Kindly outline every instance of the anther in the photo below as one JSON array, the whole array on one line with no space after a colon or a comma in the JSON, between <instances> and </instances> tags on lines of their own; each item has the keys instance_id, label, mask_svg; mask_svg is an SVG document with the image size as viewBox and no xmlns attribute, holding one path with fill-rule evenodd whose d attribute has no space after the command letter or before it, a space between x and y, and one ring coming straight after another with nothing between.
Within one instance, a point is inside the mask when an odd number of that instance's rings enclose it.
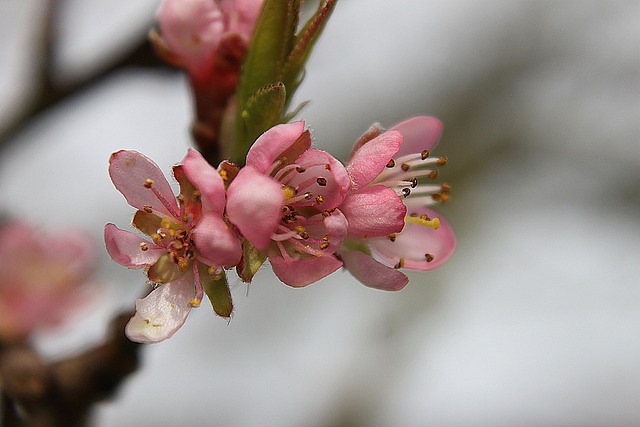
<instances>
[{"instance_id":1,"label":"anther","mask_svg":"<svg viewBox=\"0 0 640 427\"><path fill-rule=\"evenodd\" d=\"M147 178L144 184L144 187L150 189L154 183L154 180L153 180L149 178L148 180Z\"/></svg>"},{"instance_id":2,"label":"anther","mask_svg":"<svg viewBox=\"0 0 640 427\"><path fill-rule=\"evenodd\" d=\"M446 157L441 157L437 160L437 164L441 166L442 166L446 165L448 160L447 159Z\"/></svg>"},{"instance_id":3,"label":"anther","mask_svg":"<svg viewBox=\"0 0 640 427\"><path fill-rule=\"evenodd\" d=\"M305 239L303 240L309 239L310 236L309 235L306 231L302 231L304 232L299 233L299 236L303 239Z\"/></svg>"},{"instance_id":4,"label":"anther","mask_svg":"<svg viewBox=\"0 0 640 427\"><path fill-rule=\"evenodd\" d=\"M389 168L393 168L395 165L395 161L392 159L387 163L386 167Z\"/></svg>"},{"instance_id":5,"label":"anther","mask_svg":"<svg viewBox=\"0 0 640 427\"><path fill-rule=\"evenodd\" d=\"M319 186L325 186L327 185L327 181L326 178L322 177L318 177L316 181Z\"/></svg>"},{"instance_id":6,"label":"anther","mask_svg":"<svg viewBox=\"0 0 640 427\"><path fill-rule=\"evenodd\" d=\"M431 219L425 214L422 215L420 215L420 219L422 220L426 220L427 221Z\"/></svg>"},{"instance_id":7,"label":"anther","mask_svg":"<svg viewBox=\"0 0 640 427\"><path fill-rule=\"evenodd\" d=\"M325 250L329 247L329 243L327 242L323 242L323 243L319 245L319 247L321 250Z\"/></svg>"},{"instance_id":8,"label":"anther","mask_svg":"<svg viewBox=\"0 0 640 427\"><path fill-rule=\"evenodd\" d=\"M426 253L425 256L427 262L429 262L433 261L434 257L432 254Z\"/></svg>"},{"instance_id":9,"label":"anther","mask_svg":"<svg viewBox=\"0 0 640 427\"><path fill-rule=\"evenodd\" d=\"M435 180L438 174L438 171L436 170L437 171L432 171L428 174L428 178L433 180L434 178Z\"/></svg>"},{"instance_id":10,"label":"anther","mask_svg":"<svg viewBox=\"0 0 640 427\"><path fill-rule=\"evenodd\" d=\"M407 197L411 194L411 190L410 189L405 187L405 188L402 189L402 196L406 198Z\"/></svg>"},{"instance_id":11,"label":"anther","mask_svg":"<svg viewBox=\"0 0 640 427\"><path fill-rule=\"evenodd\" d=\"M411 181L411 188L413 188L417 187L418 183L417 178L412 178Z\"/></svg>"},{"instance_id":12,"label":"anther","mask_svg":"<svg viewBox=\"0 0 640 427\"><path fill-rule=\"evenodd\" d=\"M331 167L330 164L325 164L325 169L329 171L331 171Z\"/></svg>"},{"instance_id":13,"label":"anther","mask_svg":"<svg viewBox=\"0 0 640 427\"><path fill-rule=\"evenodd\" d=\"M410 169L410 165L405 163L404 162L401 166L401 169L405 172L406 172Z\"/></svg>"},{"instance_id":14,"label":"anther","mask_svg":"<svg viewBox=\"0 0 640 427\"><path fill-rule=\"evenodd\" d=\"M304 167L298 166L297 165L296 170L299 173L303 173L307 170Z\"/></svg>"},{"instance_id":15,"label":"anther","mask_svg":"<svg viewBox=\"0 0 640 427\"><path fill-rule=\"evenodd\" d=\"M143 209L145 212L150 214L153 213L153 210L151 206L149 205L145 205L144 204Z\"/></svg>"},{"instance_id":16,"label":"anther","mask_svg":"<svg viewBox=\"0 0 640 427\"><path fill-rule=\"evenodd\" d=\"M425 150L421 152L421 160L426 160L424 159L428 158L430 153L428 149L425 149Z\"/></svg>"},{"instance_id":17,"label":"anther","mask_svg":"<svg viewBox=\"0 0 640 427\"><path fill-rule=\"evenodd\" d=\"M141 242L140 244L140 248L142 251L146 251L148 250L148 246L146 242Z\"/></svg>"},{"instance_id":18,"label":"anther","mask_svg":"<svg viewBox=\"0 0 640 427\"><path fill-rule=\"evenodd\" d=\"M304 199L306 200L310 200L312 198L312 194L309 192L308 192L304 194Z\"/></svg>"},{"instance_id":19,"label":"anther","mask_svg":"<svg viewBox=\"0 0 640 427\"><path fill-rule=\"evenodd\" d=\"M396 269L403 268L405 264L405 260L404 258L400 258L398 262L394 267L394 269Z\"/></svg>"},{"instance_id":20,"label":"anther","mask_svg":"<svg viewBox=\"0 0 640 427\"><path fill-rule=\"evenodd\" d=\"M441 184L441 191L447 193L451 191L451 186L449 184L445 183Z\"/></svg>"},{"instance_id":21,"label":"anther","mask_svg":"<svg viewBox=\"0 0 640 427\"><path fill-rule=\"evenodd\" d=\"M324 199L322 195L319 195L315 198L318 205L319 205L323 203Z\"/></svg>"},{"instance_id":22,"label":"anther","mask_svg":"<svg viewBox=\"0 0 640 427\"><path fill-rule=\"evenodd\" d=\"M391 242L395 242L396 240L397 235L394 233L390 234L389 233L388 237Z\"/></svg>"},{"instance_id":23,"label":"anther","mask_svg":"<svg viewBox=\"0 0 640 427\"><path fill-rule=\"evenodd\" d=\"M442 201L442 194L440 193L435 193L431 195L432 200L436 202L438 202Z\"/></svg>"}]
</instances>

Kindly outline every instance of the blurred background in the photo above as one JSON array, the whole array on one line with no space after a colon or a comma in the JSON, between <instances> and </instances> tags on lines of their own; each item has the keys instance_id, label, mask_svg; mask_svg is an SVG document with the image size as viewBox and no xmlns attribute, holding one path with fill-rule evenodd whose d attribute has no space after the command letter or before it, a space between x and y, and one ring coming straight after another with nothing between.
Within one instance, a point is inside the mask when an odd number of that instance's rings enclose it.
<instances>
[{"instance_id":1,"label":"blurred background","mask_svg":"<svg viewBox=\"0 0 640 427\"><path fill-rule=\"evenodd\" d=\"M345 159L355 139L375 120L387 126L414 114L434 114L445 123L445 133L435 153L450 157L439 177L453 185L452 201L441 209L458 234L458 251L446 265L428 274L414 274L403 292L387 293L367 289L341 270L311 287L295 290L280 284L266 267L249 287L232 278L236 311L229 325L204 306L192 312L186 324L171 340L144 348L142 367L125 382L116 398L97 407L95 426L373 426L580 426L640 425L640 3L635 1L428 0L341 0L309 63L306 80L296 97L313 102L300 114L314 131L316 145ZM62 329L36 337L39 350L55 360L101 340L109 318L119 309L130 308L145 287L143 274L112 263L101 245L103 225L111 221L125 228L134 212L110 183L106 170L109 153L122 148L137 149L155 160L167 173L189 146L190 101L184 76L139 53L159 1L95 0L1 0L0 9L0 211L30 220L47 229L74 224L91 232L101 253L100 298ZM43 68L51 70L54 87L77 87L34 115L34 101L43 91ZM56 4L53 37L43 40L47 9Z\"/></svg>"}]
</instances>

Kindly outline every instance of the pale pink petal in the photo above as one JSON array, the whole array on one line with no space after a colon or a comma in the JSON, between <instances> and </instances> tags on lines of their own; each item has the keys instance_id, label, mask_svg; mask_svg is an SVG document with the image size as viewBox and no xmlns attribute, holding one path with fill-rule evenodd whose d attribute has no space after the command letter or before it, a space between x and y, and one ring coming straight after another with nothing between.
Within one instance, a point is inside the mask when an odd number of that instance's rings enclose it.
<instances>
[{"instance_id":1,"label":"pale pink petal","mask_svg":"<svg viewBox=\"0 0 640 427\"><path fill-rule=\"evenodd\" d=\"M246 159L246 165L251 166L260 172L265 173L269 173L275 160L286 150L294 144L304 131L305 122L301 120L293 123L276 125L265 132L257 139L248 152Z\"/></svg>"},{"instance_id":2,"label":"pale pink petal","mask_svg":"<svg viewBox=\"0 0 640 427\"><path fill-rule=\"evenodd\" d=\"M344 240L347 236L348 230L348 222L345 216L340 210L336 209L330 215L325 218L323 222L328 240L329 246L326 251L330 253L335 252L341 247Z\"/></svg>"},{"instance_id":3,"label":"pale pink petal","mask_svg":"<svg viewBox=\"0 0 640 427\"><path fill-rule=\"evenodd\" d=\"M175 53L182 57L190 70L195 71L204 65L215 49L225 31L223 12L216 1L208 0L164 0L158 11L158 21L162 36Z\"/></svg>"},{"instance_id":4,"label":"pale pink petal","mask_svg":"<svg viewBox=\"0 0 640 427\"><path fill-rule=\"evenodd\" d=\"M154 212L159 212L176 217L178 210L177 202L171 188L164 175L155 162L137 151L127 150L121 150L111 155L109 163L109 172L111 179L115 186L123 195L129 204L142 211L146 206L152 208Z\"/></svg>"},{"instance_id":5,"label":"pale pink petal","mask_svg":"<svg viewBox=\"0 0 640 427\"><path fill-rule=\"evenodd\" d=\"M357 139L351 152L348 160L350 161L357 151L365 144L382 134L386 130L378 123L374 123L370 128Z\"/></svg>"},{"instance_id":6,"label":"pale pink petal","mask_svg":"<svg viewBox=\"0 0 640 427\"><path fill-rule=\"evenodd\" d=\"M340 255L344 263L345 268L358 280L366 286L380 290L391 291L400 291L408 282L408 277L399 271L380 263L370 256L359 251L341 251Z\"/></svg>"},{"instance_id":7,"label":"pale pink petal","mask_svg":"<svg viewBox=\"0 0 640 427\"><path fill-rule=\"evenodd\" d=\"M397 152L401 145L403 140L402 134L395 131L387 131L373 139L362 145L358 150L354 152L346 167L347 171L351 178L353 185L356 189L363 187L372 182L375 178L379 176L393 157Z\"/></svg>"},{"instance_id":8,"label":"pale pink petal","mask_svg":"<svg viewBox=\"0 0 640 427\"><path fill-rule=\"evenodd\" d=\"M404 257L404 268L425 271L433 269L441 265L449 259L455 250L456 240L451 226L435 211L426 207L414 208L408 207L410 213L425 214L430 218L439 218L440 226L437 231L429 227L407 222L404 229L396 237L395 242L382 238L372 239L368 241L373 253L392 265L396 264L400 259ZM432 261L427 261L427 253L433 257Z\"/></svg>"},{"instance_id":9,"label":"pale pink petal","mask_svg":"<svg viewBox=\"0 0 640 427\"><path fill-rule=\"evenodd\" d=\"M185 274L180 279L161 285L146 297L135 302L136 314L131 318L126 327L125 332L128 338L135 342L152 343L162 341L172 336L184 323L192 307L190 303L196 293L192 274Z\"/></svg>"},{"instance_id":10,"label":"pale pink petal","mask_svg":"<svg viewBox=\"0 0 640 427\"><path fill-rule=\"evenodd\" d=\"M303 287L311 284L323 278L337 270L344 264L333 256L320 256L322 257L305 258L297 260L290 258L286 259L279 257L274 257L269 259L273 270L277 277L285 284L292 287Z\"/></svg>"},{"instance_id":11,"label":"pale pink petal","mask_svg":"<svg viewBox=\"0 0 640 427\"><path fill-rule=\"evenodd\" d=\"M133 233L126 231L120 229L111 223L105 225L104 236L107 251L113 260L124 266L131 268L139 268L148 267L154 264L160 257L164 253L164 249L145 239ZM142 250L144 246L148 250Z\"/></svg>"},{"instance_id":12,"label":"pale pink petal","mask_svg":"<svg viewBox=\"0 0 640 427\"><path fill-rule=\"evenodd\" d=\"M405 140L398 151L397 156L401 156L414 153L420 153L425 150L432 150L437 144L443 131L443 125L439 120L434 117L428 116L418 116L406 120L390 128L389 131L393 130L401 132Z\"/></svg>"},{"instance_id":13,"label":"pale pink petal","mask_svg":"<svg viewBox=\"0 0 640 427\"><path fill-rule=\"evenodd\" d=\"M229 186L227 196L227 214L230 221L239 229L243 236L259 249L265 249L271 240L271 236L275 230L281 218L281 211L284 201L284 196L281 184L250 166L244 166Z\"/></svg>"},{"instance_id":14,"label":"pale pink petal","mask_svg":"<svg viewBox=\"0 0 640 427\"><path fill-rule=\"evenodd\" d=\"M201 195L202 208L203 214L214 212L220 215L224 214L225 202L225 190L223 181L217 170L210 165L198 151L190 148L182 163L184 172L188 180L200 191Z\"/></svg>"},{"instance_id":15,"label":"pale pink petal","mask_svg":"<svg viewBox=\"0 0 640 427\"><path fill-rule=\"evenodd\" d=\"M365 238L380 237L399 232L403 229L406 212L406 207L394 190L380 185L365 187L358 191L350 192L340 207L340 209L347 219L349 224L348 236L355 238Z\"/></svg>"},{"instance_id":16,"label":"pale pink petal","mask_svg":"<svg viewBox=\"0 0 640 427\"><path fill-rule=\"evenodd\" d=\"M240 241L222 218L214 215L204 215L192 232L193 239L203 261L208 265L230 267L234 266L238 264L242 255L242 249Z\"/></svg>"},{"instance_id":17,"label":"pale pink petal","mask_svg":"<svg viewBox=\"0 0 640 427\"><path fill-rule=\"evenodd\" d=\"M321 209L330 210L336 207L341 203L349 189L350 183L350 179L345 168L341 163L328 153L324 151L315 149L307 149L296 161L297 164L306 169L305 173L300 174L302 178L310 175L325 178L326 185L320 186L317 181L307 188L306 191L310 191L313 195L322 195L323 199Z\"/></svg>"},{"instance_id":18,"label":"pale pink petal","mask_svg":"<svg viewBox=\"0 0 640 427\"><path fill-rule=\"evenodd\" d=\"M220 5L228 16L229 22L228 24L229 30L240 34L248 39L252 35L257 19L262 7L263 0L221 0Z\"/></svg>"}]
</instances>

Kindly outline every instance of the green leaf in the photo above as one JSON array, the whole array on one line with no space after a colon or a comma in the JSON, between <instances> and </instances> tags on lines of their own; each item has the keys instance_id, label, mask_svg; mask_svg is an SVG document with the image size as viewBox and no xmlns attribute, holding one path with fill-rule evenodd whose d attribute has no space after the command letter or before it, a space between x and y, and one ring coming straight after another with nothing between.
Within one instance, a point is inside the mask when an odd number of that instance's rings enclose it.
<instances>
[{"instance_id":1,"label":"green leaf","mask_svg":"<svg viewBox=\"0 0 640 427\"><path fill-rule=\"evenodd\" d=\"M283 69L282 79L289 92L289 100L302 81L304 66L310 54L336 5L337 0L328 0L323 4L321 3L318 9L301 30L297 37Z\"/></svg>"},{"instance_id":2,"label":"green leaf","mask_svg":"<svg viewBox=\"0 0 640 427\"><path fill-rule=\"evenodd\" d=\"M237 130L241 136L232 149L232 154L231 158L238 164L243 164L246 154L251 146L262 133L280 122L283 114L286 100L286 91L285 86L281 83L277 83L268 85L259 89L248 100L242 114L238 117Z\"/></svg>"},{"instance_id":3,"label":"green leaf","mask_svg":"<svg viewBox=\"0 0 640 427\"><path fill-rule=\"evenodd\" d=\"M233 307L231 293L227 283L226 275L223 270L210 272L208 267L204 264L200 263L198 268L201 282L204 290L216 314L222 317L228 318L232 315Z\"/></svg>"},{"instance_id":4,"label":"green leaf","mask_svg":"<svg viewBox=\"0 0 640 427\"><path fill-rule=\"evenodd\" d=\"M265 261L267 257L265 251L261 251L256 248L249 242L246 239L243 244L243 263L238 269L238 273L242 280L248 283L250 283L253 277Z\"/></svg>"}]
</instances>

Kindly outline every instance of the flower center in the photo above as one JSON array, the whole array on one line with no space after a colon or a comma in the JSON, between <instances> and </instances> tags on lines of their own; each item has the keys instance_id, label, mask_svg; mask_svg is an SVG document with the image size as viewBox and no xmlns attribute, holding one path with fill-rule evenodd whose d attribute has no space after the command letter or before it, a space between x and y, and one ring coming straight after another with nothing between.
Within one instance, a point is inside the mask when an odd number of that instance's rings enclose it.
<instances>
[{"instance_id":1,"label":"flower center","mask_svg":"<svg viewBox=\"0 0 640 427\"><path fill-rule=\"evenodd\" d=\"M188 232L182 225L172 221L167 217L161 219L161 227L151 237L154 243L165 248L170 260L178 266L181 271L186 271L195 255L194 251L195 249L193 242L190 238Z\"/></svg>"}]
</instances>

